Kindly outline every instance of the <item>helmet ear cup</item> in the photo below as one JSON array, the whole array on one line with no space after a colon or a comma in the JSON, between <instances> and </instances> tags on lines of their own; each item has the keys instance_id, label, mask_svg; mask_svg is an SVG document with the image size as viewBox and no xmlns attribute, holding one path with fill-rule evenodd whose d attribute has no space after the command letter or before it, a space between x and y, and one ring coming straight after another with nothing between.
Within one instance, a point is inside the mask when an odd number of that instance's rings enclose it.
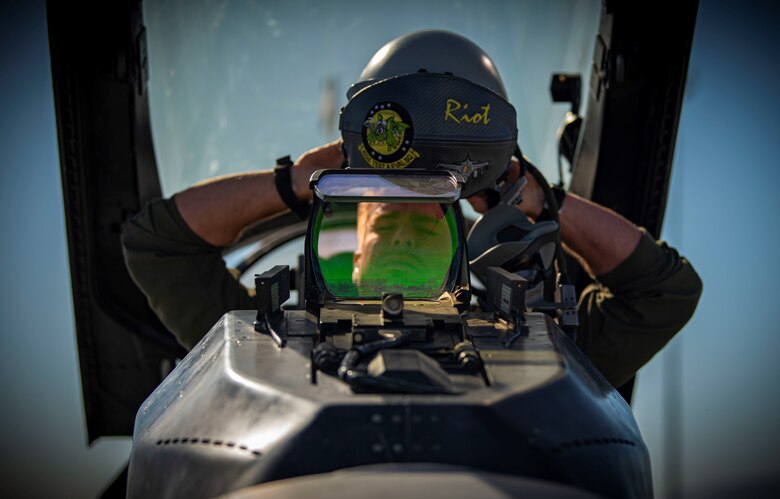
<instances>
[{"instance_id":1,"label":"helmet ear cup","mask_svg":"<svg viewBox=\"0 0 780 499\"><path fill-rule=\"evenodd\" d=\"M499 204L480 217L472 227L467 237L467 242L471 269L482 282L486 282L488 267L501 267L508 271L513 272L524 270L534 272L525 274L531 281L544 278L554 272L553 264L560 245L560 235L557 222L549 221L531 223L519 208L505 204Z\"/></svg>"}]
</instances>

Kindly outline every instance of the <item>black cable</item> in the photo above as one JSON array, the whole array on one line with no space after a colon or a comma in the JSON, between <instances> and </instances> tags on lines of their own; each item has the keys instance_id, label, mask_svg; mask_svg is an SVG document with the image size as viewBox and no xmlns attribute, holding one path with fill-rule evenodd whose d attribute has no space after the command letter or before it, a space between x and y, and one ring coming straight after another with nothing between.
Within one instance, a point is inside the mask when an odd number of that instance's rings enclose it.
<instances>
[{"instance_id":1,"label":"black cable","mask_svg":"<svg viewBox=\"0 0 780 499\"><path fill-rule=\"evenodd\" d=\"M526 176L527 168L527 164L528 160L524 156L518 144L515 145L514 155L518 160L520 164L520 177Z\"/></svg>"},{"instance_id":2,"label":"black cable","mask_svg":"<svg viewBox=\"0 0 780 499\"><path fill-rule=\"evenodd\" d=\"M362 345L353 346L344 356L338 370L339 377L346 382L350 382L350 380L355 374L354 370L362 358L377 352L382 349L396 347L408 343L411 334L403 331L395 337L372 342Z\"/></svg>"},{"instance_id":3,"label":"black cable","mask_svg":"<svg viewBox=\"0 0 780 499\"><path fill-rule=\"evenodd\" d=\"M560 231L560 224L559 207L554 193L551 188L549 183L539 169L524 156L518 144L515 149L515 154L520 162L521 168L521 172L526 172L532 175L542 189L550 218L558 224ZM561 244L559 244L556 254L556 264L557 270L561 276L561 284L570 284L565 258Z\"/></svg>"},{"instance_id":4,"label":"black cable","mask_svg":"<svg viewBox=\"0 0 780 499\"><path fill-rule=\"evenodd\" d=\"M561 157L562 156L560 152L559 152L557 161L558 167L559 181L557 185L559 188L563 188L564 183L563 180L563 167Z\"/></svg>"},{"instance_id":5,"label":"black cable","mask_svg":"<svg viewBox=\"0 0 780 499\"><path fill-rule=\"evenodd\" d=\"M412 336L409 332L402 332L394 337L369 343L364 345L353 346L344 356L338 369L339 378L354 387L371 388L393 393L420 393L425 394L450 393L439 387L427 385L401 379L387 378L378 378L368 375L364 369L356 369L361 360L384 349L391 348L407 344Z\"/></svg>"}]
</instances>

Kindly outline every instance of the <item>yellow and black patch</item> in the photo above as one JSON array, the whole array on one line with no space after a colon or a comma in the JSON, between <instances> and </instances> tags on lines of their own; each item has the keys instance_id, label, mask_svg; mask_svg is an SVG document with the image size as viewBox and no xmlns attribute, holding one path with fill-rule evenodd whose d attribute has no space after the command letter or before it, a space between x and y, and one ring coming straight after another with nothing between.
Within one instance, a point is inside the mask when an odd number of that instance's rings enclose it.
<instances>
[{"instance_id":1,"label":"yellow and black patch","mask_svg":"<svg viewBox=\"0 0 780 499\"><path fill-rule=\"evenodd\" d=\"M373 105L364 119L362 130L362 142L358 148L364 160L373 168L404 168L420 157L419 153L412 148L414 130L411 118L407 111L397 103L387 101Z\"/></svg>"}]
</instances>

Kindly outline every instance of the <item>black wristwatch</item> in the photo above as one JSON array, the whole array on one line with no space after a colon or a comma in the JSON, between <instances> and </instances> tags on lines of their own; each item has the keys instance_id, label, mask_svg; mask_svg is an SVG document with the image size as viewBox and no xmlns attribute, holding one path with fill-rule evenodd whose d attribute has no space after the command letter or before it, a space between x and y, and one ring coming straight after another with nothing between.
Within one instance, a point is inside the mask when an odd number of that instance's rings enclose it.
<instances>
[{"instance_id":1,"label":"black wristwatch","mask_svg":"<svg viewBox=\"0 0 780 499\"><path fill-rule=\"evenodd\" d=\"M310 206L308 202L299 200L292 189L291 168L293 165L290 156L285 156L276 160L276 165L274 169L275 186L279 195L282 200L299 219L305 220L309 214L310 210Z\"/></svg>"}]
</instances>

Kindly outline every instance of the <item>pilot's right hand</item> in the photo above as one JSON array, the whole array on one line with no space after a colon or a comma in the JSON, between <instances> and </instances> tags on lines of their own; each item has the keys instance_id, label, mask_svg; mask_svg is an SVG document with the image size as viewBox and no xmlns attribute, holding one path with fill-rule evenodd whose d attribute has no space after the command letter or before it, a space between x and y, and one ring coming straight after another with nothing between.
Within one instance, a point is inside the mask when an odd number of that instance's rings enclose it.
<instances>
[{"instance_id":1,"label":"pilot's right hand","mask_svg":"<svg viewBox=\"0 0 780 499\"><path fill-rule=\"evenodd\" d=\"M342 148L342 138L330 143L312 149L302 154L296 161L291 172L292 176L293 189L297 197L302 200L311 200L312 196L312 192L309 188L309 179L314 172L321 169L339 169L345 160Z\"/></svg>"}]
</instances>

